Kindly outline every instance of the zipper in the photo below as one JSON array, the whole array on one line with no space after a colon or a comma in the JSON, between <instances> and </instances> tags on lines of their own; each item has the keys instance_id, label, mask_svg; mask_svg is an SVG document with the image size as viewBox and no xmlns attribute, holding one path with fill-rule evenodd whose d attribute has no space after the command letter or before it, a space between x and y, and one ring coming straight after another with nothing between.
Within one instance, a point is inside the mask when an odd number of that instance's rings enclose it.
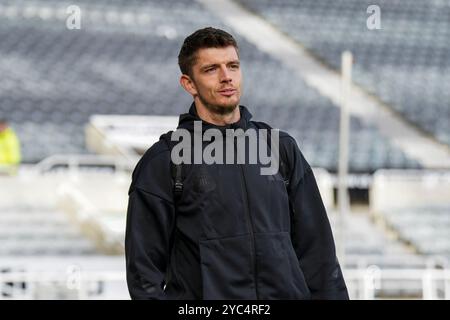
<instances>
[{"instance_id":1,"label":"zipper","mask_svg":"<svg viewBox=\"0 0 450 320\"><path fill-rule=\"evenodd\" d=\"M241 184L245 193L244 202L245 200L245 208L248 228L251 235L252 248L251 255L252 262L253 266L253 274L255 287L256 299L259 300L258 284L257 279L257 273L256 252L256 248L254 232L254 226L252 218L250 213L248 196L247 187L244 171L243 164L239 164L241 171ZM237 153L236 140L234 144L235 150L235 156Z\"/></svg>"}]
</instances>

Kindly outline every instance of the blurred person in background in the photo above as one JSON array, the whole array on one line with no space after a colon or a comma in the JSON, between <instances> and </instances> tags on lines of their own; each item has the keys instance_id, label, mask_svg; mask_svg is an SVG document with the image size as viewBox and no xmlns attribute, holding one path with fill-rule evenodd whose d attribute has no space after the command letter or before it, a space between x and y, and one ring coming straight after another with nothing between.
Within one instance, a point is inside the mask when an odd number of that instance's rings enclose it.
<instances>
[{"instance_id":1,"label":"blurred person in background","mask_svg":"<svg viewBox=\"0 0 450 320\"><path fill-rule=\"evenodd\" d=\"M174 164L170 153L173 148L169 132L150 148L138 163L133 173L129 194L125 246L128 289L133 299L263 299L348 299L347 289L336 254L331 228L312 170L292 137L286 133L279 133L280 159L280 171L262 176L258 166L250 164ZM271 128L266 124L250 120L251 115L247 108L239 105L242 88L238 47L232 35L220 29L204 28L197 31L185 39L178 58L181 71L180 85L194 98L188 113L180 116L178 129L193 136L197 125L225 134L227 130L258 130ZM267 146L267 139L258 137Z\"/></svg>"},{"instance_id":2,"label":"blurred person in background","mask_svg":"<svg viewBox=\"0 0 450 320\"><path fill-rule=\"evenodd\" d=\"M15 174L17 170L17 166L20 164L21 158L20 142L13 128L9 126L7 119L0 119L0 174Z\"/></svg>"}]
</instances>

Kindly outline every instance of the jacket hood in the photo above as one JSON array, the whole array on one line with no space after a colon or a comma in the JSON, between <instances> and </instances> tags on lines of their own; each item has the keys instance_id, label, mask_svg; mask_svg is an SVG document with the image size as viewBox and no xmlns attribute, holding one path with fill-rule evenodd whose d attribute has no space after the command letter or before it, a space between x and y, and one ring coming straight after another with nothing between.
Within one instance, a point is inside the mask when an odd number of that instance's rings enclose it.
<instances>
[{"instance_id":1,"label":"jacket hood","mask_svg":"<svg viewBox=\"0 0 450 320\"><path fill-rule=\"evenodd\" d=\"M188 113L182 114L180 115L179 120L178 128L186 129L190 131L194 131L194 121L202 121L202 131L212 128L218 129L221 131L228 129L236 129L240 128L244 130L244 131L248 128L252 115L245 106L240 105L240 118L237 122L223 126L216 125L205 121L199 117L194 103L192 103Z\"/></svg>"}]
</instances>

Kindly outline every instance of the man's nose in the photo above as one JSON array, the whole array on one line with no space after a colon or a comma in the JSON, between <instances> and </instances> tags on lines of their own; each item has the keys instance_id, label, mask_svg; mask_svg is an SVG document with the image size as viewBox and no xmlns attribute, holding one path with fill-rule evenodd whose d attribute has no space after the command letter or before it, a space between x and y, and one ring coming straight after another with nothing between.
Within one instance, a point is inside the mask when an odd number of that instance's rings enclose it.
<instances>
[{"instance_id":1,"label":"man's nose","mask_svg":"<svg viewBox=\"0 0 450 320\"><path fill-rule=\"evenodd\" d=\"M231 75L229 71L226 66L221 66L220 71L220 82L228 82L232 81Z\"/></svg>"}]
</instances>

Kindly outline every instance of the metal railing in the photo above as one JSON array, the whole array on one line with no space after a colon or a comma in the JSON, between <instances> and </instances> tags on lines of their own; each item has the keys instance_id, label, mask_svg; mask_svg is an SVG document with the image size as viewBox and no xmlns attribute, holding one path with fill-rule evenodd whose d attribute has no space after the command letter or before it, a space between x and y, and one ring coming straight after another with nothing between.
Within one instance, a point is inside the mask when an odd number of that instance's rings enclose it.
<instances>
[{"instance_id":1,"label":"metal railing","mask_svg":"<svg viewBox=\"0 0 450 320\"><path fill-rule=\"evenodd\" d=\"M382 292L388 290L384 286L387 281L391 283L389 290L394 291L401 291L405 288L403 283L408 282L413 283L412 290L418 293L415 299L432 300L443 299L450 300L450 269L381 269L375 265L362 269L344 270L344 276L350 291L354 292L353 299L364 300L374 300L392 298L399 299L412 297L402 296L402 294L385 296ZM392 286L396 282L398 287Z\"/></svg>"},{"instance_id":2,"label":"metal railing","mask_svg":"<svg viewBox=\"0 0 450 320\"><path fill-rule=\"evenodd\" d=\"M59 299L104 299L110 297L114 299L129 299L125 281L125 273L120 271L90 272L75 270L66 273L46 272L24 272L0 273L0 299L38 299L42 298ZM450 300L450 269L381 269L375 266L370 266L365 269L358 269L344 270L344 275L352 299L359 300L398 299L412 298L399 294L395 296L385 297L377 293L383 290L383 282L401 283L407 281L415 282L418 286L418 295L413 299L421 299L428 300L441 299ZM106 289L99 290L99 287L108 288L108 284L119 284L120 289L116 289L109 293ZM398 287L390 287L390 290L401 292L403 288L399 285Z\"/></svg>"},{"instance_id":3,"label":"metal railing","mask_svg":"<svg viewBox=\"0 0 450 320\"><path fill-rule=\"evenodd\" d=\"M17 300L34 300L45 299L54 300L65 299L76 300L99 299L129 299L128 291L126 290L125 277L125 273L118 271L100 271L82 272L76 268L71 268L66 273L60 272L22 272L0 273L0 299ZM115 289L107 289L111 285L118 284Z\"/></svg>"}]
</instances>

